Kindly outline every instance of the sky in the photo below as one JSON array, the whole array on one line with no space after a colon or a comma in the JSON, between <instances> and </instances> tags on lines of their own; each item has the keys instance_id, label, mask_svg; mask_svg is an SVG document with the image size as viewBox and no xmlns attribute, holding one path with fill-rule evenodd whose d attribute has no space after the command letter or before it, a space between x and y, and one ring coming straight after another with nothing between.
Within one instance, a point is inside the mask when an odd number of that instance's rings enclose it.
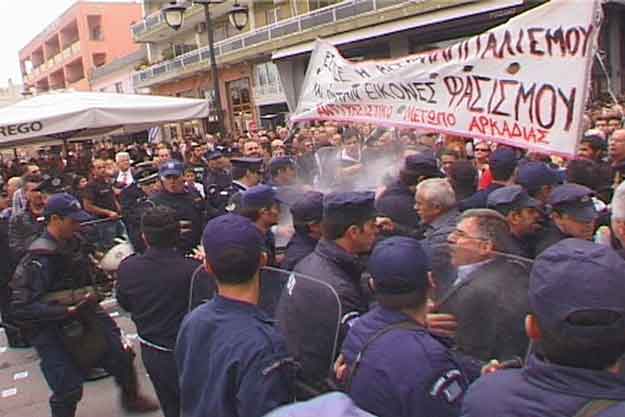
<instances>
[{"instance_id":1,"label":"sky","mask_svg":"<svg viewBox=\"0 0 625 417\"><path fill-rule=\"evenodd\" d=\"M57 18L61 16L76 0L0 0L0 16L3 16L3 23L0 27L0 72L0 86L6 86L10 77L14 83L21 84L22 80L18 55L20 50Z\"/></svg>"}]
</instances>

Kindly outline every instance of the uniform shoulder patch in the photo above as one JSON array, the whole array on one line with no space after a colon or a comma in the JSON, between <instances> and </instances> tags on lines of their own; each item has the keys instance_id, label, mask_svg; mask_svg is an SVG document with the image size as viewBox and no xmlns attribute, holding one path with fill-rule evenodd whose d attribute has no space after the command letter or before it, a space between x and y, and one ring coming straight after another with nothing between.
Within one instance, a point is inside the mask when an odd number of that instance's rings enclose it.
<instances>
[{"instance_id":1,"label":"uniform shoulder patch","mask_svg":"<svg viewBox=\"0 0 625 417\"><path fill-rule=\"evenodd\" d=\"M451 404L458 400L464 392L464 376L458 369L453 369L447 371L434 382L430 390L430 396L436 398L440 398Z\"/></svg>"}]
</instances>

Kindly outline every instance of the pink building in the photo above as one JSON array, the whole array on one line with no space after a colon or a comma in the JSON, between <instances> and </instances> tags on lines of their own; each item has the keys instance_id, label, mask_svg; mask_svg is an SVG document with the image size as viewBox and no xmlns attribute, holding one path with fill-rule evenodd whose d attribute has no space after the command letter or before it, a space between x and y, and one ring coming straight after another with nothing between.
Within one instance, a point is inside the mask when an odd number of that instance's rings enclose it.
<instances>
[{"instance_id":1,"label":"pink building","mask_svg":"<svg viewBox=\"0 0 625 417\"><path fill-rule=\"evenodd\" d=\"M59 89L73 89L79 91L91 91L89 80L91 72L95 69L134 52L140 47L132 41L130 26L141 19L142 14L141 5L135 2L127 3L79 0L25 46L19 53L19 58L24 84L36 88L37 92L43 92Z\"/></svg>"}]
</instances>

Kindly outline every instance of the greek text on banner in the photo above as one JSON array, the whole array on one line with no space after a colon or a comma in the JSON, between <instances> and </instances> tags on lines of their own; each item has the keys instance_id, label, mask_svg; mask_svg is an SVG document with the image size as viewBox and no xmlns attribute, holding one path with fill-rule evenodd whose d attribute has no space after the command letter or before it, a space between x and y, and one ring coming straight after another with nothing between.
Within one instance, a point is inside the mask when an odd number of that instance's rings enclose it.
<instances>
[{"instance_id":1,"label":"greek text on banner","mask_svg":"<svg viewBox=\"0 0 625 417\"><path fill-rule=\"evenodd\" d=\"M335 47L318 39L310 60L297 109L290 121L330 120L375 123L394 126L419 128L471 137L485 138L541 152L570 156L575 155L588 88L591 65L596 48L601 18L601 8L598 0L553 0L513 18L505 24L446 48L392 60L353 63L343 58Z\"/></svg>"}]
</instances>

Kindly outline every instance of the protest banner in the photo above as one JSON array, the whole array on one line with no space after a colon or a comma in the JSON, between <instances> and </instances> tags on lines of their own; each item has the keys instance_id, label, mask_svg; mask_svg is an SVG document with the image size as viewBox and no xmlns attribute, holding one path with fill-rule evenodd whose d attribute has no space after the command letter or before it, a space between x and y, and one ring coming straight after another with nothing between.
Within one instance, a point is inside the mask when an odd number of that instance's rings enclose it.
<instances>
[{"instance_id":1,"label":"protest banner","mask_svg":"<svg viewBox=\"0 0 625 417\"><path fill-rule=\"evenodd\" d=\"M597 44L601 21L601 8L599 0L553 0L510 19L507 23L446 48L390 60L355 63L343 58L337 48L319 39L310 60L297 109L290 121L325 120L372 123L400 127L410 127L469 137L482 138L545 153L566 156L574 156L581 133L583 114L588 94L591 67Z\"/></svg>"}]
</instances>

